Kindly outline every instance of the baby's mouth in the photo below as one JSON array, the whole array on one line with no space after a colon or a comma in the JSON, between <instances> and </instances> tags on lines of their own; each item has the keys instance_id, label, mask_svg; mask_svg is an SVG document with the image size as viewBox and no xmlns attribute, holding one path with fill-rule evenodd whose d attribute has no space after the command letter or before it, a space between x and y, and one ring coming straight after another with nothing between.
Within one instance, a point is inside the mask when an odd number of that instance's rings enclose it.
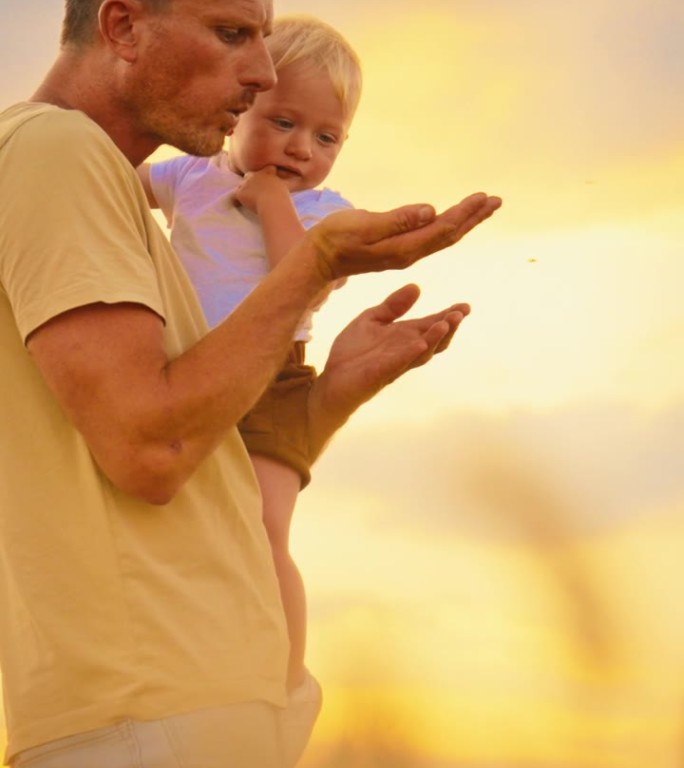
<instances>
[{"instance_id":1,"label":"baby's mouth","mask_svg":"<svg viewBox=\"0 0 684 768\"><path fill-rule=\"evenodd\" d=\"M295 177L300 177L301 173L297 170L290 167L276 165L276 172L279 178L284 179Z\"/></svg>"}]
</instances>

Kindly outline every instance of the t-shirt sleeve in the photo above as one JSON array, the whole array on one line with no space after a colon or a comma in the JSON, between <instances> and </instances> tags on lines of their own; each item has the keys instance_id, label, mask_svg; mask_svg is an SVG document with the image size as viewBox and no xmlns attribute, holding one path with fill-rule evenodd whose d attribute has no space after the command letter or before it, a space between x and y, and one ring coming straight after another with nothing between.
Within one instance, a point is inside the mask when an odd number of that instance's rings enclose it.
<instances>
[{"instance_id":1,"label":"t-shirt sleeve","mask_svg":"<svg viewBox=\"0 0 684 768\"><path fill-rule=\"evenodd\" d=\"M354 208L352 204L337 192L324 187L323 189L307 190L293 194L293 200L301 222L305 229L309 229L330 214L342 210Z\"/></svg>"},{"instance_id":2,"label":"t-shirt sleeve","mask_svg":"<svg viewBox=\"0 0 684 768\"><path fill-rule=\"evenodd\" d=\"M9 184L0 184L0 282L9 299L22 338L52 318L68 310L94 303L136 303L145 305L163 318L164 314L157 277L148 249L144 193L134 170L103 131L77 111L55 111L32 116L16 130L0 152L0 175L13 181Z\"/></svg>"},{"instance_id":3,"label":"t-shirt sleeve","mask_svg":"<svg viewBox=\"0 0 684 768\"><path fill-rule=\"evenodd\" d=\"M151 164L149 176L151 188L159 207L166 219L169 227L173 225L173 217L174 205L178 188L187 174L192 169L195 158L188 155L181 155L170 159Z\"/></svg>"}]
</instances>

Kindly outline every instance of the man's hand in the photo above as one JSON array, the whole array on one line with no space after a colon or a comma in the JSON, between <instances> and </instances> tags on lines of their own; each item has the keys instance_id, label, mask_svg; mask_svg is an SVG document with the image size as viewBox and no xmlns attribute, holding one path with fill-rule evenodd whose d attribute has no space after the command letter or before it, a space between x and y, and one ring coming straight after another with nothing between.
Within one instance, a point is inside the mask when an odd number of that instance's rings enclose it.
<instances>
[{"instance_id":1,"label":"man's hand","mask_svg":"<svg viewBox=\"0 0 684 768\"><path fill-rule=\"evenodd\" d=\"M342 211L330 215L310 230L307 237L313 245L322 275L329 280L369 272L406 268L425 256L450 246L459 241L465 234L494 213L501 205L501 198L488 196L483 193L475 193L438 216L430 205L407 205L382 214L359 210Z\"/></svg>"},{"instance_id":2,"label":"man's hand","mask_svg":"<svg viewBox=\"0 0 684 768\"><path fill-rule=\"evenodd\" d=\"M309 415L312 459L318 455L335 430L342 425L356 409L405 372L428 362L433 355L446 349L463 318L469 314L471 308L466 304L456 304L442 311L422 318L399 320L414 305L420 293L417 285L407 285L392 294L379 305L364 311L343 330L333 343L325 368L312 387L309 399Z\"/></svg>"}]
</instances>

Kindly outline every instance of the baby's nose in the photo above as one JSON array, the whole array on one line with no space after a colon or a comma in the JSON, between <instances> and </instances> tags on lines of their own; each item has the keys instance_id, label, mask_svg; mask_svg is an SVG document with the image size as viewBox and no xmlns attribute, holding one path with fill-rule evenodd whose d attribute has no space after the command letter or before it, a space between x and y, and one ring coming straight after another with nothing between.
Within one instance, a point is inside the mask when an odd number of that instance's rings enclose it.
<instances>
[{"instance_id":1,"label":"baby's nose","mask_svg":"<svg viewBox=\"0 0 684 768\"><path fill-rule=\"evenodd\" d=\"M312 142L309 136L303 133L298 133L293 135L292 135L288 146L288 150L296 159L305 160L312 158Z\"/></svg>"}]
</instances>

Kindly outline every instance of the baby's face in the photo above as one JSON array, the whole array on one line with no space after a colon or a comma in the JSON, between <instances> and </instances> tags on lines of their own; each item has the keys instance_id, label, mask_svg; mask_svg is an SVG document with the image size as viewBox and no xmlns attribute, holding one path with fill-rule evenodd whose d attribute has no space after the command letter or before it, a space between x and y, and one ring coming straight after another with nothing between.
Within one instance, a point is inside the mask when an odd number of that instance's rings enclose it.
<instances>
[{"instance_id":1,"label":"baby's face","mask_svg":"<svg viewBox=\"0 0 684 768\"><path fill-rule=\"evenodd\" d=\"M333 165L346 137L348 125L343 108L326 73L295 63L285 67L278 72L278 81L273 89L258 94L254 104L241 117L230 139L229 152L231 169L241 174L271 166L276 168L278 176L286 181L288 188L292 191L314 188L324 181Z\"/></svg>"}]
</instances>

